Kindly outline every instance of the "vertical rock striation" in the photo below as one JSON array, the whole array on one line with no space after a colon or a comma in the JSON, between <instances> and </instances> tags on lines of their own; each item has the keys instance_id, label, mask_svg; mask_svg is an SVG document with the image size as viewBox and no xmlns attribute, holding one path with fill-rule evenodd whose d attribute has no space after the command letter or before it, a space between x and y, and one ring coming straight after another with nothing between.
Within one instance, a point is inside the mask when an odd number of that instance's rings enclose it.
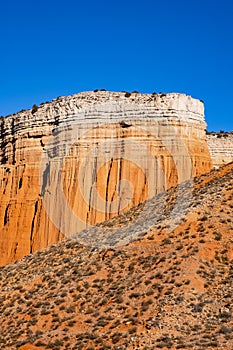
<instances>
[{"instance_id":1,"label":"vertical rock striation","mask_svg":"<svg viewBox=\"0 0 233 350\"><path fill-rule=\"evenodd\" d=\"M82 93L66 97L60 97L50 103L41 104L37 110L24 111L7 117L1 121L0 212L0 265L5 264L78 232L89 225L93 225L125 211L131 207L180 182L211 170L212 164L206 140L203 102L182 94L130 94L101 91Z\"/></svg>"}]
</instances>

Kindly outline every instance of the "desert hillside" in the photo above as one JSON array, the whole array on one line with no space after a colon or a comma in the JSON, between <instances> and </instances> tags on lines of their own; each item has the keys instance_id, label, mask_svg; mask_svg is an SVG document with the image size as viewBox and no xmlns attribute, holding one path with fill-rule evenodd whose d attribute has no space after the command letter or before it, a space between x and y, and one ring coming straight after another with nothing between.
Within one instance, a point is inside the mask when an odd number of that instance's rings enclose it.
<instances>
[{"instance_id":1,"label":"desert hillside","mask_svg":"<svg viewBox=\"0 0 233 350\"><path fill-rule=\"evenodd\" d=\"M183 183L180 187L174 187L133 208L128 212L74 236L73 239L65 240L21 259L0 269L0 349L81 349L85 350L98 349L199 349L233 349L233 308L232 303L233 281L233 162L223 167L208 174ZM97 244L92 240L94 234Z\"/></svg>"}]
</instances>

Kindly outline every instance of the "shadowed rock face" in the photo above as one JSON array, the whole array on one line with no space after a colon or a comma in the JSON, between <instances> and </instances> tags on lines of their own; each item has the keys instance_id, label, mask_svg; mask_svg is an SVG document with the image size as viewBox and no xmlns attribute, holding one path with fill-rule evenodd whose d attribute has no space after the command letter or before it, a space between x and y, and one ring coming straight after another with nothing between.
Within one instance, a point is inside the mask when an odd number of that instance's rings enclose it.
<instances>
[{"instance_id":1,"label":"shadowed rock face","mask_svg":"<svg viewBox=\"0 0 233 350\"><path fill-rule=\"evenodd\" d=\"M172 186L210 170L212 164L206 140L203 103L183 94L161 94L145 95L133 93L129 96L124 93L104 92L93 92L58 98L50 103L43 104L37 109L22 112L8 117L1 121L1 155L0 178L1 190L0 213L0 264L5 264L80 231L88 226L101 222L126 211L139 203Z\"/></svg>"}]
</instances>

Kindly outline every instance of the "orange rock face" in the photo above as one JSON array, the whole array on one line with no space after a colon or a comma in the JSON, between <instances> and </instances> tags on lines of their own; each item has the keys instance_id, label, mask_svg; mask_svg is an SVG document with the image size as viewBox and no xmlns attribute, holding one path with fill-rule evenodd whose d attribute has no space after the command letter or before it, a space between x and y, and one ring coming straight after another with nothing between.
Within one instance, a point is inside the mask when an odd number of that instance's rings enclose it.
<instances>
[{"instance_id":1,"label":"orange rock face","mask_svg":"<svg viewBox=\"0 0 233 350\"><path fill-rule=\"evenodd\" d=\"M31 111L21 112L2 121L1 130L1 145L0 188L1 193L0 210L0 264L3 265L72 235L91 225L98 223L124 212L130 208L164 190L194 176L210 171L212 164L206 140L203 104L199 101L182 94L152 95L131 94L129 98L123 93L99 92L97 93L83 93L68 97L60 98L48 104L41 105L33 115Z\"/></svg>"}]
</instances>

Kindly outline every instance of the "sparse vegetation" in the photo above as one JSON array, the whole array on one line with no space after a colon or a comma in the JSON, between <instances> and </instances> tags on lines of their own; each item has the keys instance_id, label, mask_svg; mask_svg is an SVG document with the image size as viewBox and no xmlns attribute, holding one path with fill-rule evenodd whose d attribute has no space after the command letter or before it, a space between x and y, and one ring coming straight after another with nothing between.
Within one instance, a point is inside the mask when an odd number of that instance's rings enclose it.
<instances>
[{"instance_id":1,"label":"sparse vegetation","mask_svg":"<svg viewBox=\"0 0 233 350\"><path fill-rule=\"evenodd\" d=\"M199 178L195 179L192 204L183 221L173 229L167 225L166 219L170 209L164 209L164 219L154 225L145 235L125 246L94 250L88 247L84 247L74 240L66 240L0 269L0 349L20 349L23 345L42 347L49 349L150 349L232 349L233 338L232 279L233 268L232 251L232 225L233 185L232 166L228 165L223 174L221 169ZM99 234L106 228L127 230L126 220L135 220L142 207L137 206L124 215L111 219L112 226L107 222L98 225ZM156 199L151 199L151 209L145 214L145 220L149 220L157 207ZM175 198L173 188L168 194L171 203ZM184 186L184 193L189 189Z\"/></svg>"},{"instance_id":2,"label":"sparse vegetation","mask_svg":"<svg viewBox=\"0 0 233 350\"><path fill-rule=\"evenodd\" d=\"M32 107L31 113L34 114L36 113L39 107L38 107L35 103Z\"/></svg>"}]
</instances>

